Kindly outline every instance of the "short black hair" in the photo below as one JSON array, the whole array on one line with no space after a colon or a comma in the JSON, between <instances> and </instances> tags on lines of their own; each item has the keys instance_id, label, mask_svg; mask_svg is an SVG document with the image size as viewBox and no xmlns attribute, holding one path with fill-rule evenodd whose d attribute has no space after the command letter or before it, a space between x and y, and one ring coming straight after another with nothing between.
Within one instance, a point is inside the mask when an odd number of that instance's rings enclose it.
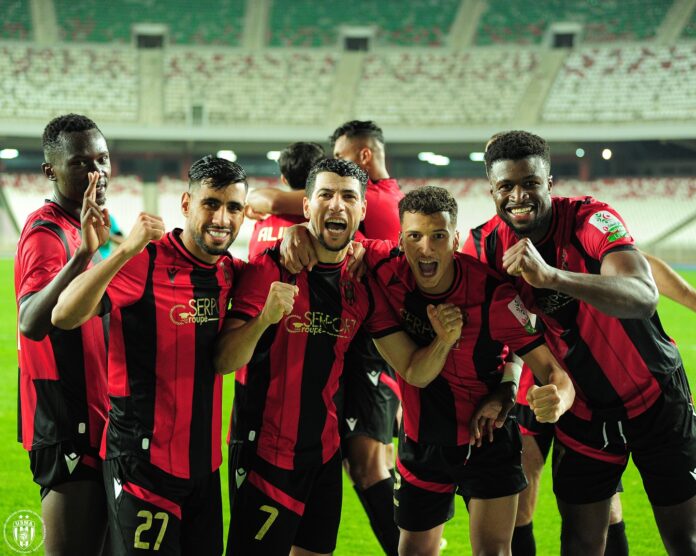
<instances>
[{"instance_id":1,"label":"short black hair","mask_svg":"<svg viewBox=\"0 0 696 556\"><path fill-rule=\"evenodd\" d=\"M364 201L368 178L366 173L356 164L350 161L339 159L323 159L314 166L312 168L307 179L305 190L305 197L311 198L318 174L324 172L334 173L342 177L351 177L356 179L360 184L361 197Z\"/></svg>"},{"instance_id":2,"label":"short black hair","mask_svg":"<svg viewBox=\"0 0 696 556\"><path fill-rule=\"evenodd\" d=\"M188 172L189 184L189 190L193 187L200 185L203 180L209 180L210 187L214 189L221 189L226 187L231 184L243 182L247 191L248 188L247 176L244 169L237 163L211 155L206 155L192 164Z\"/></svg>"},{"instance_id":3,"label":"short black hair","mask_svg":"<svg viewBox=\"0 0 696 556\"><path fill-rule=\"evenodd\" d=\"M95 129L103 134L94 121L83 115L71 113L56 117L47 124L43 132L42 141L42 145L46 162L61 148L61 133L82 132Z\"/></svg>"},{"instance_id":4,"label":"short black hair","mask_svg":"<svg viewBox=\"0 0 696 556\"><path fill-rule=\"evenodd\" d=\"M312 167L325 157L325 152L322 146L317 143L309 142L296 142L289 145L282 151L278 160L279 168L281 173L285 178L292 189L299 190L304 189L306 184L309 173Z\"/></svg>"},{"instance_id":5,"label":"short black hair","mask_svg":"<svg viewBox=\"0 0 696 556\"><path fill-rule=\"evenodd\" d=\"M534 134L524 131L507 131L509 132L498 133L493 136L489 142L485 154L486 171L489 173L494 162L501 160L519 160L533 156L540 156L546 165L547 170L550 170L550 149L548 143L542 138Z\"/></svg>"},{"instance_id":6,"label":"short black hair","mask_svg":"<svg viewBox=\"0 0 696 556\"><path fill-rule=\"evenodd\" d=\"M332 147L340 137L344 135L349 139L358 138L369 138L377 141L384 145L383 131L375 122L371 121L352 120L343 124L337 128L329 138Z\"/></svg>"},{"instance_id":7,"label":"short black hair","mask_svg":"<svg viewBox=\"0 0 696 556\"><path fill-rule=\"evenodd\" d=\"M398 205L400 222L402 221L404 213L408 212L429 215L440 212L446 212L450 214L450 219L456 226L458 210L458 206L456 201L452 195L445 189L441 187L431 186L423 186L409 192L400 200Z\"/></svg>"}]
</instances>

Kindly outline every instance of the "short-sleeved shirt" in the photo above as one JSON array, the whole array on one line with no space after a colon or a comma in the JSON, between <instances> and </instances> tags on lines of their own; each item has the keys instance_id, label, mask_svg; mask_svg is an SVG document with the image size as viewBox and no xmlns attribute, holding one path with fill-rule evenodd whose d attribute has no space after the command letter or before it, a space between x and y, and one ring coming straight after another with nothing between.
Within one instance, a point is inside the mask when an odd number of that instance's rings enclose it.
<instances>
[{"instance_id":1,"label":"short-sleeved shirt","mask_svg":"<svg viewBox=\"0 0 696 556\"><path fill-rule=\"evenodd\" d=\"M678 350L664 331L657 312L647 319L623 319L609 316L590 304L553 290L533 288L520 277L513 280L524 301L543 321L549 346L570 373L576 385L576 402L571 409L578 417L589 420L596 411L622 419L635 417L653 405L660 395L660 377L671 373L682 365ZM552 198L552 219L547 235L534 245L545 261L553 267L578 273L599 274L603 258L612 252L635 249L633 240L619 214L611 207L590 197L566 198ZM512 229L496 216L484 224L472 230L463 250L502 272L502 254L519 240Z\"/></svg>"},{"instance_id":2,"label":"short-sleeved shirt","mask_svg":"<svg viewBox=\"0 0 696 556\"><path fill-rule=\"evenodd\" d=\"M420 291L405 256L389 242L366 241L366 261L407 333L420 345L428 345L435 336L427 314L427 306L448 303L456 305L462 310L464 321L461 336L449 354L442 372L423 389L407 384L399 375L399 384L402 395L404 433L414 441L432 445L453 446L466 444L469 440L469 425L473 412L481 398L499 383L502 376L500 370L506 345L521 356L544 343L543 337L535 331L526 309L515 289L485 265L471 257L458 253L454 253L455 276L451 287L441 294L431 295Z\"/></svg>"},{"instance_id":3,"label":"short-sleeved shirt","mask_svg":"<svg viewBox=\"0 0 696 556\"><path fill-rule=\"evenodd\" d=\"M292 226L307 221L303 216L283 214L285 215L272 215L265 219L256 222L254 228L249 244L249 260L251 260L266 249L274 247L278 240L282 240L285 229Z\"/></svg>"},{"instance_id":4,"label":"short-sleeved shirt","mask_svg":"<svg viewBox=\"0 0 696 556\"><path fill-rule=\"evenodd\" d=\"M109 459L123 455L133 455L149 462L170 475L185 479L206 476L221 465L221 376L214 371L213 356L216 338L225 318L230 290L244 263L225 254L213 265L202 261L188 251L181 240L181 230L176 229L157 242L150 242L141 253L127 262L110 283L103 298L104 310L111 313L110 344L108 370L110 409L102 456Z\"/></svg>"},{"instance_id":5,"label":"short-sleeved shirt","mask_svg":"<svg viewBox=\"0 0 696 556\"><path fill-rule=\"evenodd\" d=\"M343 366L344 354L360 326L364 324L373 337L382 337L400 330L399 324L379 289L372 287L369 280L358 281L346 272L346 260L337 264L317 264L310 273L305 270L295 276L288 275L278 264L278 252L274 249L265 252L248 265L242 278L235 288L231 317L246 320L256 317L264 307L270 286L275 281L295 283L299 289L291 314L283 317L277 324L268 328L259 341L245 372L237 375L232 430L232 438L257 441L257 454L272 464L285 469L293 469L326 463L336 452L340 445L335 399Z\"/></svg>"},{"instance_id":6,"label":"short-sleeved shirt","mask_svg":"<svg viewBox=\"0 0 696 556\"><path fill-rule=\"evenodd\" d=\"M106 347L105 328L101 318L94 317L75 330L65 331L53 327L41 341L33 341L20 334L18 338L19 380L19 439L27 450L39 449L64 441L72 441L76 449L98 449L106 417L108 403L106 395ZM47 286L69 261L81 243L80 222L56 203L48 201L43 207L29 215L20 237L15 260L15 287L18 311L23 301Z\"/></svg>"}]
</instances>

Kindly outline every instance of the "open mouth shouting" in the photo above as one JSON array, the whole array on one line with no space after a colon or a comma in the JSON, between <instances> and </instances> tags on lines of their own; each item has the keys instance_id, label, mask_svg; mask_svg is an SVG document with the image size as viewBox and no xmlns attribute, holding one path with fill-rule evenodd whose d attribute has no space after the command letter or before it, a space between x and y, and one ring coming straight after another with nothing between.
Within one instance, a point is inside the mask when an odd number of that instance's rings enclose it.
<instances>
[{"instance_id":1,"label":"open mouth shouting","mask_svg":"<svg viewBox=\"0 0 696 556\"><path fill-rule=\"evenodd\" d=\"M425 278L431 278L435 276L437 272L438 266L438 261L426 260L422 259L418 261L418 268L421 275Z\"/></svg>"},{"instance_id":2,"label":"open mouth shouting","mask_svg":"<svg viewBox=\"0 0 696 556\"><path fill-rule=\"evenodd\" d=\"M338 218L331 218L326 220L324 225L326 230L329 232L329 236L332 237L337 238L341 237L347 228L347 223L345 220Z\"/></svg>"}]
</instances>

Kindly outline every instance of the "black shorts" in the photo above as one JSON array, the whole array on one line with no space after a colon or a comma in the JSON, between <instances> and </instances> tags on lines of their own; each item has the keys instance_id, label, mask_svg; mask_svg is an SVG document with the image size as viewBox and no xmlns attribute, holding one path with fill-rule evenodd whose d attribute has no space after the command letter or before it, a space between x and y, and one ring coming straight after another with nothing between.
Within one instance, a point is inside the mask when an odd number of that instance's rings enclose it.
<instances>
[{"instance_id":1,"label":"black shorts","mask_svg":"<svg viewBox=\"0 0 696 556\"><path fill-rule=\"evenodd\" d=\"M532 437L535 441L545 462L551 447L554 435L555 425L550 423L541 423L537 421L533 411L526 405L517 403L509 414L515 416L519 424L522 435Z\"/></svg>"},{"instance_id":2,"label":"black shorts","mask_svg":"<svg viewBox=\"0 0 696 556\"><path fill-rule=\"evenodd\" d=\"M521 466L521 436L515 419L508 419L502 428L495 430L493 442L484 441L481 447L470 446L442 447L421 444L400 436L397 465L398 474L394 492L395 520L398 526L409 531L426 531L451 519L454 514L454 494L459 494L467 501L472 498L487 499L514 495L526 488L527 482Z\"/></svg>"},{"instance_id":3,"label":"black shorts","mask_svg":"<svg viewBox=\"0 0 696 556\"><path fill-rule=\"evenodd\" d=\"M106 485L111 545L111 551L114 556L129 555L141 555L150 551L157 554L174 555L219 556L223 550L222 509L219 470L201 478L181 479L166 473L146 461L130 456L122 456L104 462L104 481Z\"/></svg>"},{"instance_id":4,"label":"black shorts","mask_svg":"<svg viewBox=\"0 0 696 556\"><path fill-rule=\"evenodd\" d=\"M696 495L694 472L696 468L696 415L684 370L680 369L662 379L662 394L655 404L637 417L628 420L604 419L595 413L594 421L584 421L571 414L565 414L557 424L554 452L554 491L559 499L571 504L586 504L608 499L616 490L630 454L641 475L646 493L651 503L656 506L672 506L683 502Z\"/></svg>"},{"instance_id":5,"label":"black shorts","mask_svg":"<svg viewBox=\"0 0 696 556\"><path fill-rule=\"evenodd\" d=\"M287 556L293 545L318 553L331 553L335 549L341 513L342 497L342 472L340 451L324 464L299 470L287 470L274 466L253 453L241 454L244 450L251 451L241 443L233 442L229 450L230 510L231 514L227 545L227 555L236 556Z\"/></svg>"},{"instance_id":6,"label":"black shorts","mask_svg":"<svg viewBox=\"0 0 696 556\"><path fill-rule=\"evenodd\" d=\"M339 414L340 420L340 435L343 440L356 436L367 436L385 444L391 444L393 439L395 418L400 403L395 372L378 354L370 337L363 333L358 335L351 344L349 352L346 356L342 381L342 410Z\"/></svg>"},{"instance_id":7,"label":"black shorts","mask_svg":"<svg viewBox=\"0 0 696 556\"><path fill-rule=\"evenodd\" d=\"M83 453L74 448L72 443L67 441L43 448L29 451L30 467L33 475L33 479L40 487L41 500L55 487L68 482L85 481L91 481L102 484L102 462L95 448Z\"/></svg>"}]
</instances>

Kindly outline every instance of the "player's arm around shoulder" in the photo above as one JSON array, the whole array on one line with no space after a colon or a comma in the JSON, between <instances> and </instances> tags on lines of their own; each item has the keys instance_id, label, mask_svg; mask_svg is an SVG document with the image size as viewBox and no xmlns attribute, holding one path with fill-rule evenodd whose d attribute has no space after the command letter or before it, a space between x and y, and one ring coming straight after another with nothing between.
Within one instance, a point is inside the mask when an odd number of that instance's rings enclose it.
<instances>
[{"instance_id":1,"label":"player's arm around shoulder","mask_svg":"<svg viewBox=\"0 0 696 556\"><path fill-rule=\"evenodd\" d=\"M215 371L221 374L234 372L248 363L251 359L257 344L264 332L271 326L279 322L285 316L291 313L295 298L299 291L296 285L276 281L271 283L265 303L258 315L247 320L233 317L226 322L217 339L214 360Z\"/></svg>"},{"instance_id":2,"label":"player's arm around shoulder","mask_svg":"<svg viewBox=\"0 0 696 556\"><path fill-rule=\"evenodd\" d=\"M531 369L533 373L542 383L542 388L534 385L528 390L527 400L538 421L552 423L556 422L573 404L575 397L575 389L569 376L560 365L546 344L542 344L521 356L524 361Z\"/></svg>"},{"instance_id":3,"label":"player's arm around shoulder","mask_svg":"<svg viewBox=\"0 0 696 556\"><path fill-rule=\"evenodd\" d=\"M161 239L164 234L164 224L161 218L145 213L141 213L129 235L110 257L75 278L61 294L53 311L51 320L54 326L63 329L74 329L101 312L102 306L101 301L110 282L126 263L142 251L149 242Z\"/></svg>"},{"instance_id":4,"label":"player's arm around shoulder","mask_svg":"<svg viewBox=\"0 0 696 556\"><path fill-rule=\"evenodd\" d=\"M461 310L453 304L442 304L437 306L429 305L427 309L429 319L436 334L431 343L427 346L419 348L405 332L401 331L379 338L374 339L375 344L383 357L402 377L407 383L420 388L425 387L437 377L444 366L451 349L460 338L463 321Z\"/></svg>"}]
</instances>

